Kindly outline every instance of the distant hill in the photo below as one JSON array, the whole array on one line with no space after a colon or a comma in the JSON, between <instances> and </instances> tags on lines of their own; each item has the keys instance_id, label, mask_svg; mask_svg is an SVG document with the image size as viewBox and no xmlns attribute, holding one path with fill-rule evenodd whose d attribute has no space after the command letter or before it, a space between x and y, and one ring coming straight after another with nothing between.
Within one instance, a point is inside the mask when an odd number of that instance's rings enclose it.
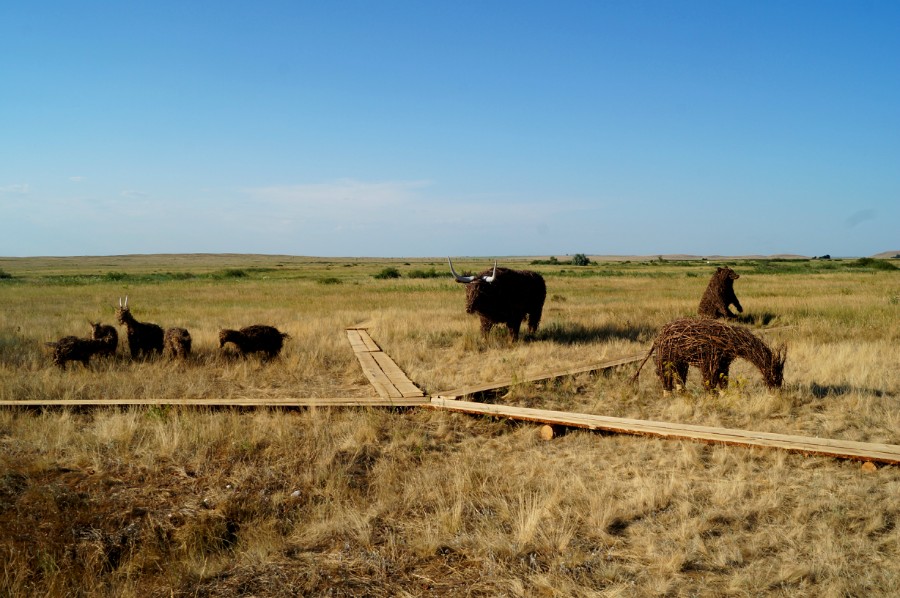
<instances>
[{"instance_id":1,"label":"distant hill","mask_svg":"<svg viewBox=\"0 0 900 598\"><path fill-rule=\"evenodd\" d=\"M872 258L881 259L886 259L897 258L900 254L900 250L893 251L888 251L879 253L872 256Z\"/></svg>"},{"instance_id":2,"label":"distant hill","mask_svg":"<svg viewBox=\"0 0 900 598\"><path fill-rule=\"evenodd\" d=\"M716 262L734 260L755 260L778 259L810 259L809 256L790 254L760 255L746 255L734 256L716 255L668 254L658 254L654 255L593 255L587 256L596 261L621 261L628 260L641 261L656 260L661 259L665 261L697 261L704 260Z\"/></svg>"}]
</instances>

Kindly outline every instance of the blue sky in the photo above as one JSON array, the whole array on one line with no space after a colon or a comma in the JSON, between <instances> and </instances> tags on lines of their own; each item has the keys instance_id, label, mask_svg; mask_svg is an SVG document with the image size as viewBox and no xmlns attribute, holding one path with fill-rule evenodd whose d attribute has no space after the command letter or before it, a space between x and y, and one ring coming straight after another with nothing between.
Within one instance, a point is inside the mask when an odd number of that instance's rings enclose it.
<instances>
[{"instance_id":1,"label":"blue sky","mask_svg":"<svg viewBox=\"0 0 900 598\"><path fill-rule=\"evenodd\" d=\"M0 256L207 252L264 253L331 256L472 256L596 254L781 254L864 256L900 247L900 2L600 1L169 2L11 2L0 7Z\"/></svg>"}]
</instances>

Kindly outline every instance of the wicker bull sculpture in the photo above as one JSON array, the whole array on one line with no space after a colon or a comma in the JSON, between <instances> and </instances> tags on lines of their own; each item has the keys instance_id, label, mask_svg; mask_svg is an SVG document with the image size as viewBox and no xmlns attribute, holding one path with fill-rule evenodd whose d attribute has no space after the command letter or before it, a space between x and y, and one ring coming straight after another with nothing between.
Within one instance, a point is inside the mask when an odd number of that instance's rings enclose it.
<instances>
[{"instance_id":1,"label":"wicker bull sculpture","mask_svg":"<svg viewBox=\"0 0 900 598\"><path fill-rule=\"evenodd\" d=\"M457 274L449 257L448 262L452 274L457 282L466 285L466 312L480 316L482 334L486 336L495 325L506 324L513 341L517 340L522 322L527 318L528 333L534 334L540 322L546 294L546 286L543 277L536 272L525 270L515 270L499 267L495 263L493 269L486 270L477 275L463 276Z\"/></svg>"}]
</instances>

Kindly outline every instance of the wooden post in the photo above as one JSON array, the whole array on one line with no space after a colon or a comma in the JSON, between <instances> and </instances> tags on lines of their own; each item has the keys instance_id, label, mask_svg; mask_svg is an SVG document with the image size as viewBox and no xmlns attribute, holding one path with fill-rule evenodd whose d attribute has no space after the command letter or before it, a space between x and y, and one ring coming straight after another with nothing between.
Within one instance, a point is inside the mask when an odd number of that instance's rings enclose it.
<instances>
[{"instance_id":1,"label":"wooden post","mask_svg":"<svg viewBox=\"0 0 900 598\"><path fill-rule=\"evenodd\" d=\"M542 440L547 441L554 439L557 435L554 427L548 424L542 425L539 431L539 435Z\"/></svg>"}]
</instances>

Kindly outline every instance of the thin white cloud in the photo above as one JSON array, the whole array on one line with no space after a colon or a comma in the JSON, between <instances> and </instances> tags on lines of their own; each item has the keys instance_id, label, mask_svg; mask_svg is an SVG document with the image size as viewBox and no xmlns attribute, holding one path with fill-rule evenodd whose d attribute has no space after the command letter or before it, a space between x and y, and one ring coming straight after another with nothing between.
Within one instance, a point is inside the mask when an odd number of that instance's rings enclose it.
<instances>
[{"instance_id":1,"label":"thin white cloud","mask_svg":"<svg viewBox=\"0 0 900 598\"><path fill-rule=\"evenodd\" d=\"M183 251L290 253L313 255L386 255L512 253L533 245L533 234L562 226L581 202L526 200L488 194L448 195L439 186L428 181L365 181L346 179L337 181L227 190L178 197L126 188L115 197L51 197L32 202L29 196L9 196L0 206L0 219L18 224L0 244L0 253L23 255L51 254L176 252ZM69 231L105 231L102 236L89 234L62 237ZM56 249L33 239L55 239ZM10 186L3 190L22 192L27 186Z\"/></svg>"},{"instance_id":2,"label":"thin white cloud","mask_svg":"<svg viewBox=\"0 0 900 598\"><path fill-rule=\"evenodd\" d=\"M441 231L466 229L466 234L481 234L485 231L514 227L526 226L532 229L554 215L580 207L582 203L562 200L548 201L527 201L494 196L442 197L430 181L403 181L369 182L347 179L332 182L264 187L243 190L250 200L239 205L229 205L228 220L238 220L246 228L288 233L294 232L330 230L337 235L368 230L377 235L390 231L391 235L404 231Z\"/></svg>"},{"instance_id":3,"label":"thin white cloud","mask_svg":"<svg viewBox=\"0 0 900 598\"><path fill-rule=\"evenodd\" d=\"M86 181L86 177L82 176L73 176L69 177L70 182L80 183Z\"/></svg>"},{"instance_id":4,"label":"thin white cloud","mask_svg":"<svg viewBox=\"0 0 900 598\"><path fill-rule=\"evenodd\" d=\"M307 209L313 208L331 210L337 208L341 210L352 209L378 209L407 202L415 199L417 191L431 185L426 181L402 181L366 182L348 179L331 182L250 188L245 190L253 201L280 207Z\"/></svg>"},{"instance_id":5,"label":"thin white cloud","mask_svg":"<svg viewBox=\"0 0 900 598\"><path fill-rule=\"evenodd\" d=\"M496 251L508 253L514 245L522 245L541 228L546 238L549 224L570 218L567 214L584 206L583 202L556 198L552 201L538 201L491 194L447 195L438 184L423 180L397 181L366 181L345 179L335 181L242 189L241 196L223 199L208 210L208 216L202 219L203 234L213 231L217 239L280 252L329 255L390 255L456 252L470 253L486 242Z\"/></svg>"},{"instance_id":6,"label":"thin white cloud","mask_svg":"<svg viewBox=\"0 0 900 598\"><path fill-rule=\"evenodd\" d=\"M30 192L30 187L27 183L25 184L14 184L0 187L0 195L26 195Z\"/></svg>"}]
</instances>

